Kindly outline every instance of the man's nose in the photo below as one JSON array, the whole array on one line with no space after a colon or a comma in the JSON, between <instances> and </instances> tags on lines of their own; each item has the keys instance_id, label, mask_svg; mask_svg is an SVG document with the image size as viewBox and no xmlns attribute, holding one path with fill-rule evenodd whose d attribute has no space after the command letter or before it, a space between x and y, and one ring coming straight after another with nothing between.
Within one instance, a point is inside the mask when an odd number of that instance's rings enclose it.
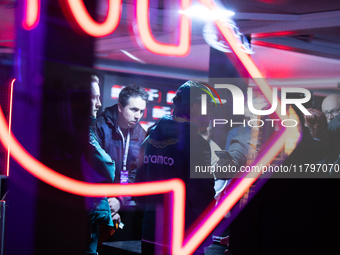
<instances>
[{"instance_id":1,"label":"man's nose","mask_svg":"<svg viewBox=\"0 0 340 255\"><path fill-rule=\"evenodd\" d=\"M136 111L135 118L136 119L140 119L142 116L141 112L139 110L137 113Z\"/></svg>"},{"instance_id":2,"label":"man's nose","mask_svg":"<svg viewBox=\"0 0 340 255\"><path fill-rule=\"evenodd\" d=\"M102 106L100 99L98 99L97 102L96 107L98 107L98 108Z\"/></svg>"}]
</instances>

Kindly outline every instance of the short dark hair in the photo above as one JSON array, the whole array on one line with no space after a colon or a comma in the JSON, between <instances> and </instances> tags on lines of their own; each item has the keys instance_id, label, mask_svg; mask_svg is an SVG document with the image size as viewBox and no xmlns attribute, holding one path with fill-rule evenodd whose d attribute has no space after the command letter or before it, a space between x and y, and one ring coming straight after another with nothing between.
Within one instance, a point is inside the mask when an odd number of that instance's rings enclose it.
<instances>
[{"instance_id":1,"label":"short dark hair","mask_svg":"<svg viewBox=\"0 0 340 255\"><path fill-rule=\"evenodd\" d=\"M210 90L206 85L206 84L198 81L190 80L183 84L179 87L174 98L173 99L174 106L173 115L177 117L181 117L190 120L190 110L193 105L194 104L201 101L200 100L202 92L202 88L206 90Z\"/></svg>"},{"instance_id":2,"label":"short dark hair","mask_svg":"<svg viewBox=\"0 0 340 255\"><path fill-rule=\"evenodd\" d=\"M191 105L189 104L182 104L180 103L181 101L182 100L180 95L177 95L177 96L173 98L173 102L175 106L173 111L173 115L177 117L181 117L190 120L190 111Z\"/></svg>"},{"instance_id":3,"label":"short dark hair","mask_svg":"<svg viewBox=\"0 0 340 255\"><path fill-rule=\"evenodd\" d=\"M141 97L147 104L148 102L148 94L143 87L140 87L136 85L129 85L131 86L126 86L126 87L122 89L119 95L118 101L124 108L128 103L129 99L132 97Z\"/></svg>"}]
</instances>

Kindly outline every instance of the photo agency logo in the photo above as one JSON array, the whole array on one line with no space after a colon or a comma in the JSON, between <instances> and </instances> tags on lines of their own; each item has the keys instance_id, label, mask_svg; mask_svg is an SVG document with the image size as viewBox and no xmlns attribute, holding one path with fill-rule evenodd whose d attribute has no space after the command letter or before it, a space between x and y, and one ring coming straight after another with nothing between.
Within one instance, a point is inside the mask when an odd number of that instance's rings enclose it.
<instances>
[{"instance_id":1,"label":"photo agency logo","mask_svg":"<svg viewBox=\"0 0 340 255\"><path fill-rule=\"evenodd\" d=\"M201 114L203 115L207 115L207 95L208 94L211 98L211 103L212 101L215 105L216 107L217 103L216 100L210 91L213 91L216 95L218 100L221 105L227 102L226 101L225 99L222 100L216 90L212 87L206 84L202 84L202 86L206 87L206 89L202 88L199 88L207 94L205 94L201 94Z\"/></svg>"},{"instance_id":2,"label":"photo agency logo","mask_svg":"<svg viewBox=\"0 0 340 255\"><path fill-rule=\"evenodd\" d=\"M270 104L263 94L255 94L252 87L248 87L246 98L243 92L238 86L230 84L214 84L215 90L213 87L206 85L209 89L215 93L218 98L221 105L225 103L226 99L221 99L215 89L227 89L231 92L233 105L232 108L233 115L245 115L245 120L236 122L231 119L212 119L213 128L217 125L230 125L231 128L236 125L240 125L254 127L263 127L267 121L272 127L279 122L284 127L296 127L298 124L297 120L286 118L282 120L278 118L272 118L260 119L255 116L268 116L273 114L280 105L280 114L285 117L287 113L288 106L293 105L301 111L305 115L311 115L311 113L307 110L303 104L309 102L311 98L311 94L309 90L302 88L280 88L281 96L281 102L278 98L278 88L273 88L271 94L271 102ZM207 94L211 97L216 106L216 100L209 90L201 88L206 94L201 95L202 104L201 105L201 115L207 115ZM302 97L296 98L289 96L293 94L303 95Z\"/></svg>"}]
</instances>

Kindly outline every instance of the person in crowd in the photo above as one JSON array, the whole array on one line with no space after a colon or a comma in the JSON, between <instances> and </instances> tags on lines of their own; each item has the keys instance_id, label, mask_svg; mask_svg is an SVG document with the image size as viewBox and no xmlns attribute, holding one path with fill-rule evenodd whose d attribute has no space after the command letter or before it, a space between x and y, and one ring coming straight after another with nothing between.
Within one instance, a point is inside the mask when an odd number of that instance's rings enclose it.
<instances>
[{"instance_id":1,"label":"person in crowd","mask_svg":"<svg viewBox=\"0 0 340 255\"><path fill-rule=\"evenodd\" d=\"M218 144L211 139L212 131L212 123L211 121L206 131L200 130L199 131L199 132L205 140L209 143L211 155L211 166L216 167L217 167L217 162L219 161L219 157L216 155L215 151L221 151L221 149ZM222 192L225 188L227 185L229 180L223 179L218 179L215 174L213 172L215 183L214 187L215 191L215 198L217 202L220 199Z\"/></svg>"},{"instance_id":2,"label":"person in crowd","mask_svg":"<svg viewBox=\"0 0 340 255\"><path fill-rule=\"evenodd\" d=\"M311 108L307 108L307 109L311 115L304 115L305 123L305 124L309 129L313 138L316 140L324 141L328 140L328 132L327 134L328 125L326 115L321 111L317 109Z\"/></svg>"},{"instance_id":3,"label":"person in crowd","mask_svg":"<svg viewBox=\"0 0 340 255\"><path fill-rule=\"evenodd\" d=\"M327 163L334 164L339 164L340 162L340 115L338 115L332 119L328 124L329 147L327 158Z\"/></svg>"},{"instance_id":4,"label":"person in crowd","mask_svg":"<svg viewBox=\"0 0 340 255\"><path fill-rule=\"evenodd\" d=\"M328 123L329 148L327 152L326 159L320 163L339 164L340 160L340 150L339 129L340 131L339 125L340 99L340 95L336 94L331 94L324 99L322 103L322 112L326 115Z\"/></svg>"},{"instance_id":5,"label":"person in crowd","mask_svg":"<svg viewBox=\"0 0 340 255\"><path fill-rule=\"evenodd\" d=\"M131 86L127 86L119 93L118 103L105 109L103 113L99 116L96 122L96 131L100 146L105 150L116 163L115 177L114 182L117 183L132 183L134 182L138 156L140 149L140 147L145 137L145 131L139 123L145 110L148 99L148 94L144 88L133 85ZM120 216L118 212L123 204L124 205L127 201L127 197L113 197L108 199L113 217L115 223L120 223Z\"/></svg>"},{"instance_id":6,"label":"person in crowd","mask_svg":"<svg viewBox=\"0 0 340 255\"><path fill-rule=\"evenodd\" d=\"M251 165L255 160L257 156L258 151L261 146L260 132L260 128L264 127L258 127L261 116L255 114L250 111L246 100L245 107L244 105L245 112L243 126L242 124L236 127L229 131L226 142L225 149L229 154L232 158L221 159L216 163L220 166L224 166L229 165L234 166L238 168L245 165ZM260 91L255 91L252 98L252 103L255 109L260 110L267 109L270 105L266 99ZM234 177L235 173L225 173L216 173L216 177L222 179L230 179Z\"/></svg>"},{"instance_id":7,"label":"person in crowd","mask_svg":"<svg viewBox=\"0 0 340 255\"><path fill-rule=\"evenodd\" d=\"M326 116L329 123L334 117L338 115L340 111L340 95L336 94L333 94L329 95L323 100L322 105L322 111Z\"/></svg>"},{"instance_id":8,"label":"person in crowd","mask_svg":"<svg viewBox=\"0 0 340 255\"><path fill-rule=\"evenodd\" d=\"M91 110L89 132L89 142L85 157L87 162L90 167L83 167L83 174L86 181L92 182L107 183L113 182L115 175L115 163L107 153L102 149L96 136L94 126L98 111L101 106L100 96L99 79L96 75L92 75L91 88ZM113 228L114 227L111 215L111 212L107 197L102 198L88 198L92 201L89 215L90 221L91 235L87 249L85 254L97 254L99 235L99 225L105 225Z\"/></svg>"},{"instance_id":9,"label":"person in crowd","mask_svg":"<svg viewBox=\"0 0 340 255\"><path fill-rule=\"evenodd\" d=\"M209 205L214 206L214 180L212 174L200 172L194 179L195 166L210 166L210 160L211 156L208 142L198 133L198 129L206 129L209 124L211 112L211 104L207 104L209 114L201 115L201 94L204 93L202 89L208 89L202 83L190 80L179 87L173 100L174 106L173 116L163 116L154 127L150 129L149 135L143 143L140 156L139 165L136 175L136 182L157 181L175 178L179 178L184 181L186 188L185 211L185 229L187 230L193 223ZM163 195L158 195L154 196L137 197L136 202L140 205L144 212L142 231L142 254L163 254L157 249L161 249L164 254L168 254L168 241L161 238L161 229L165 228L165 224L161 216L163 201ZM158 162L154 160L153 155L157 155Z\"/></svg>"},{"instance_id":10,"label":"person in crowd","mask_svg":"<svg viewBox=\"0 0 340 255\"><path fill-rule=\"evenodd\" d=\"M248 122L251 120L255 120L260 119L261 116L255 115L249 110L247 100L245 100L245 107L244 105L245 113L245 124L234 128L228 132L225 148L233 159L221 159L216 163L219 165L230 165L235 166L238 168L245 165L251 165L255 161L261 142L259 138L259 128L254 126L258 124L254 121ZM269 108L269 103L260 91L255 91L252 98L252 101L254 108L260 110ZM256 184L253 184L245 193L240 200L239 208L243 208L254 194L253 190ZM229 233L229 229L226 229L221 237L220 242L223 245L229 246L229 236L224 234ZM218 173L217 177L222 179L225 178L231 179L235 174ZM225 196L225 190L222 190L220 197ZM225 253L229 253L227 249ZM228 215L231 215L229 211Z\"/></svg>"},{"instance_id":11,"label":"person in crowd","mask_svg":"<svg viewBox=\"0 0 340 255\"><path fill-rule=\"evenodd\" d=\"M321 153L323 158L324 158L328 152L329 148L328 129L328 125L326 115L321 111L317 109L311 108L307 108L307 110L312 114L310 115L304 115L305 122L305 126L307 126L308 127L313 138L317 143L319 145L320 151L320 155Z\"/></svg>"}]
</instances>

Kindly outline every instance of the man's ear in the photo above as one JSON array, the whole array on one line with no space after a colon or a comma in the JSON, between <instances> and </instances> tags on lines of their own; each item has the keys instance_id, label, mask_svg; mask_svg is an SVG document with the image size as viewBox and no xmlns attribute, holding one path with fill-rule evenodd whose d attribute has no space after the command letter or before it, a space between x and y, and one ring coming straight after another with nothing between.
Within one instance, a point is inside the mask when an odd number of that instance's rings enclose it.
<instances>
[{"instance_id":1,"label":"man's ear","mask_svg":"<svg viewBox=\"0 0 340 255\"><path fill-rule=\"evenodd\" d=\"M118 111L121 112L122 112L124 107L123 107L121 103L118 103Z\"/></svg>"}]
</instances>

